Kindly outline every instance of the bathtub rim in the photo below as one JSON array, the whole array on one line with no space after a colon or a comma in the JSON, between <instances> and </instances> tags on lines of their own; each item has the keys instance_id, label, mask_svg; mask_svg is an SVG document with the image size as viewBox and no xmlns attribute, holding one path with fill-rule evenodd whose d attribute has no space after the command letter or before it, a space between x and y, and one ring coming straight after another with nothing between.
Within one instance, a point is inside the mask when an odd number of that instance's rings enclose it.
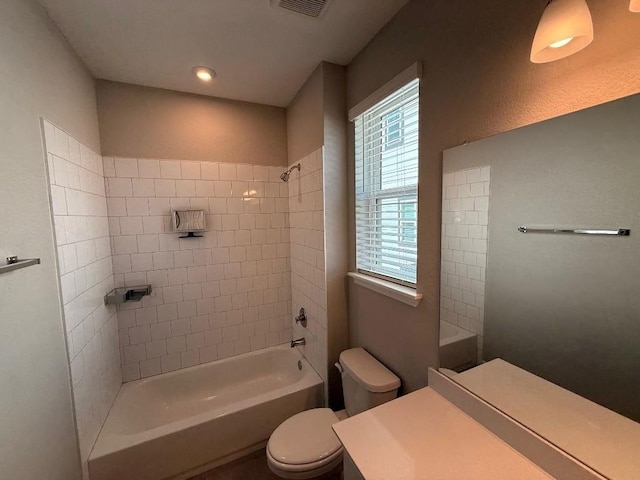
<instances>
[{"instance_id":1,"label":"bathtub rim","mask_svg":"<svg viewBox=\"0 0 640 480\"><path fill-rule=\"evenodd\" d=\"M440 320L441 324L444 323L450 326L455 329L457 333L455 335L443 338L439 338L439 347L444 347L452 344L457 342L476 337L477 334L466 330L456 325L451 323L444 320Z\"/></svg>"},{"instance_id":2,"label":"bathtub rim","mask_svg":"<svg viewBox=\"0 0 640 480\"><path fill-rule=\"evenodd\" d=\"M186 368L123 384L102 426L88 458L89 461L108 456L120 451L132 448L163 436L187 430L203 423L236 413L243 410L270 400L281 398L294 392L315 387L323 383L321 378L302 354L298 348L292 349L289 344L285 343L247 353ZM293 383L269 392L259 394L230 405L210 410L133 434L115 433L107 431L109 418L124 388L130 389L160 377L168 378L198 369L202 369L214 365L223 365L242 358L247 358L278 350L292 353L307 369L301 379Z\"/></svg>"}]
</instances>

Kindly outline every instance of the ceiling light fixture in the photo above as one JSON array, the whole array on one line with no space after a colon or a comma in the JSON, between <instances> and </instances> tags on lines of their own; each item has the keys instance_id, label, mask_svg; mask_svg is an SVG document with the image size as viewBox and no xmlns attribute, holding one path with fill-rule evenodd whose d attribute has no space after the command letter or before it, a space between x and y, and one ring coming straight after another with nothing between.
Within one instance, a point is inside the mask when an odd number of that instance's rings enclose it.
<instances>
[{"instance_id":1,"label":"ceiling light fixture","mask_svg":"<svg viewBox=\"0 0 640 480\"><path fill-rule=\"evenodd\" d=\"M593 40L593 25L591 15L585 0L550 0L541 18L533 41L530 60L534 63L547 63L567 57L587 47ZM632 0L632 2L640 2L640 0Z\"/></svg>"},{"instance_id":2,"label":"ceiling light fixture","mask_svg":"<svg viewBox=\"0 0 640 480\"><path fill-rule=\"evenodd\" d=\"M217 76L216 72L208 67L201 66L197 66L192 68L192 72L203 82L208 82Z\"/></svg>"},{"instance_id":3,"label":"ceiling light fixture","mask_svg":"<svg viewBox=\"0 0 640 480\"><path fill-rule=\"evenodd\" d=\"M636 13L640 13L640 0L631 0L629 8L630 11Z\"/></svg>"}]
</instances>

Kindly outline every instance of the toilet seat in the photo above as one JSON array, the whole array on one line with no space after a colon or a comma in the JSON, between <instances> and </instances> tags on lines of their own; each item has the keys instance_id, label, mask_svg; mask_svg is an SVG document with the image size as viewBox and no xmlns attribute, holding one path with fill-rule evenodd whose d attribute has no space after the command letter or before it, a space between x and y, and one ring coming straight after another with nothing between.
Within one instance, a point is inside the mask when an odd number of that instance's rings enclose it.
<instances>
[{"instance_id":1,"label":"toilet seat","mask_svg":"<svg viewBox=\"0 0 640 480\"><path fill-rule=\"evenodd\" d=\"M313 478L329 471L341 463L343 450L340 442L331 427L340 420L330 408L317 408L297 414L282 423L272 434L267 445L266 452L269 466L272 471L283 478L300 479Z\"/></svg>"}]
</instances>

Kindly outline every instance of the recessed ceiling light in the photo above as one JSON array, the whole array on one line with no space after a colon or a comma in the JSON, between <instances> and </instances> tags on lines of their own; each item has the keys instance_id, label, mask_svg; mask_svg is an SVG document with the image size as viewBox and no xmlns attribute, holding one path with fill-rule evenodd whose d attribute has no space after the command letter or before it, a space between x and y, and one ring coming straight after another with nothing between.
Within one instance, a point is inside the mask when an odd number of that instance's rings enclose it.
<instances>
[{"instance_id":1,"label":"recessed ceiling light","mask_svg":"<svg viewBox=\"0 0 640 480\"><path fill-rule=\"evenodd\" d=\"M208 67L200 66L195 66L192 70L195 75L202 81L207 82L211 81L212 79L216 77L216 72Z\"/></svg>"}]
</instances>

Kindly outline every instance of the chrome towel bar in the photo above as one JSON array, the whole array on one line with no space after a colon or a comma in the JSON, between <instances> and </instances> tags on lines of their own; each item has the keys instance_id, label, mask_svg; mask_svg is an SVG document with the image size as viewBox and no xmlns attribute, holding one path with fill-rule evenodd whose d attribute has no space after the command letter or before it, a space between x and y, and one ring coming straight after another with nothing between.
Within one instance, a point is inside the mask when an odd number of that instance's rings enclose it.
<instances>
[{"instance_id":1,"label":"chrome towel bar","mask_svg":"<svg viewBox=\"0 0 640 480\"><path fill-rule=\"evenodd\" d=\"M6 258L7 262L5 265L0 265L0 274L7 273L16 270L34 265L40 264L40 258L26 259L20 259L16 256L11 256Z\"/></svg>"},{"instance_id":2,"label":"chrome towel bar","mask_svg":"<svg viewBox=\"0 0 640 480\"><path fill-rule=\"evenodd\" d=\"M630 229L550 229L532 228L525 226L520 226L517 230L521 233L533 233L556 234L590 235L602 235L625 236L630 236Z\"/></svg>"}]
</instances>

